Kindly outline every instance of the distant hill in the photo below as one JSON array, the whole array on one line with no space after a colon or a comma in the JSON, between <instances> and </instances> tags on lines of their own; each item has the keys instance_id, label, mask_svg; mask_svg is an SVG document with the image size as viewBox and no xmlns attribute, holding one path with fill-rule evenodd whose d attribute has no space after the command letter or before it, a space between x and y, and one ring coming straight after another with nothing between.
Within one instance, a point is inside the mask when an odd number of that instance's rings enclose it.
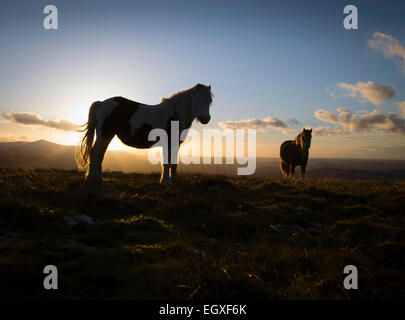
<instances>
[{"instance_id":1,"label":"distant hill","mask_svg":"<svg viewBox=\"0 0 405 320\"><path fill-rule=\"evenodd\" d=\"M34 142L4 142L0 143L0 167L18 167L43 168L49 168L71 170L77 169L75 158L76 146L61 145L44 140L39 140ZM103 164L103 169L112 171L135 172L149 173L160 170L160 167L149 163L145 157L140 156L126 152L113 150L114 151L107 151L105 157Z\"/></svg>"},{"instance_id":2,"label":"distant hill","mask_svg":"<svg viewBox=\"0 0 405 320\"><path fill-rule=\"evenodd\" d=\"M71 170L76 170L75 153L76 147L57 144L43 140L32 142L0 142L0 167L7 167L49 168ZM310 158L307 170L308 177L326 177L359 179L380 178L390 178L405 179L405 160L354 159L332 159ZM103 171L121 171L127 173L135 172L140 173L147 173L160 172L160 165L151 165L146 156L139 155L128 152L112 150L107 152L103 164ZM200 164L186 165L179 164L179 172L219 174L226 175L236 175L239 164L227 165L204 165ZM256 175L263 176L263 175L280 176L279 159L275 158L256 158ZM300 168L295 171L299 174Z\"/></svg>"}]
</instances>

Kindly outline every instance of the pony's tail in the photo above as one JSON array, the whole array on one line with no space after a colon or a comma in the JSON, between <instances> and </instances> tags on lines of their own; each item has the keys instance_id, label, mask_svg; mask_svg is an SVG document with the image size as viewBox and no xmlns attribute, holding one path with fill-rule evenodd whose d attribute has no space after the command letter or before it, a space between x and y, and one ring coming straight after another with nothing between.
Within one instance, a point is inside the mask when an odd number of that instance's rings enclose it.
<instances>
[{"instance_id":1,"label":"pony's tail","mask_svg":"<svg viewBox=\"0 0 405 320\"><path fill-rule=\"evenodd\" d=\"M85 133L78 147L76 154L76 161L79 169L85 169L89 163L89 159L94 139L94 135L96 127L96 111L101 103L100 101L96 101L90 106L88 118L88 122L82 126L84 128L78 132L85 132Z\"/></svg>"}]
</instances>

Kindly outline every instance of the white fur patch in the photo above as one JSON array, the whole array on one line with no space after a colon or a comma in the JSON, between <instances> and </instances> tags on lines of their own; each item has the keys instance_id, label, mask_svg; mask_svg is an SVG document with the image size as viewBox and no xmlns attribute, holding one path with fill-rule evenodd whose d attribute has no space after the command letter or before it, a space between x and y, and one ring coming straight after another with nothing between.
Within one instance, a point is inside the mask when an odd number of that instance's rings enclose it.
<instances>
[{"instance_id":1,"label":"white fur patch","mask_svg":"<svg viewBox=\"0 0 405 320\"><path fill-rule=\"evenodd\" d=\"M96 114L96 127L98 132L101 132L101 128L103 124L105 119L111 114L114 109L118 104L119 103L114 100L114 98L110 98L108 99L103 101L97 109Z\"/></svg>"}]
</instances>

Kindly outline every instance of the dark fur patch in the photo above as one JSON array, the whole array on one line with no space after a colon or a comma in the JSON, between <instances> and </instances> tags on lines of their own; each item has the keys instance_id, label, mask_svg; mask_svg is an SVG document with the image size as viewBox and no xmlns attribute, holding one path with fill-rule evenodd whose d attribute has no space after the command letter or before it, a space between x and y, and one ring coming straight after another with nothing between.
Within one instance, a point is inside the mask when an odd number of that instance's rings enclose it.
<instances>
[{"instance_id":1,"label":"dark fur patch","mask_svg":"<svg viewBox=\"0 0 405 320\"><path fill-rule=\"evenodd\" d=\"M166 125L166 131L168 135L169 139L171 136L171 121L178 121L180 120L178 114L176 113L173 115L167 120ZM179 129L180 130L181 130L180 126Z\"/></svg>"},{"instance_id":2,"label":"dark fur patch","mask_svg":"<svg viewBox=\"0 0 405 320\"><path fill-rule=\"evenodd\" d=\"M112 138L121 131L125 132L125 131L129 132L130 128L129 120L134 113L138 110L140 104L121 97L115 97L114 99L118 104L111 113L105 120L101 128L101 134L103 138L110 139Z\"/></svg>"},{"instance_id":3,"label":"dark fur patch","mask_svg":"<svg viewBox=\"0 0 405 320\"><path fill-rule=\"evenodd\" d=\"M303 160L300 153L298 148L294 141L291 140L283 142L280 148L280 157L286 164L294 166L302 165L303 164Z\"/></svg>"},{"instance_id":4,"label":"dark fur patch","mask_svg":"<svg viewBox=\"0 0 405 320\"><path fill-rule=\"evenodd\" d=\"M148 136L151 130L152 130L152 126L149 124L144 123L141 127L136 130L132 136L129 132L124 134L122 133L117 134L120 140L125 144L133 147L142 149L149 148L157 142L155 141L150 141L148 140Z\"/></svg>"},{"instance_id":5,"label":"dark fur patch","mask_svg":"<svg viewBox=\"0 0 405 320\"><path fill-rule=\"evenodd\" d=\"M129 120L138 109L140 104L134 101L121 97L115 97L114 99L118 104L111 113L105 120L102 126L101 131L102 136L107 139L112 139L116 134L122 142L127 145L138 148L148 148L154 144L154 141L148 141L148 135L152 128L151 124L144 123L140 128L135 131L133 135L131 133L131 128Z\"/></svg>"}]
</instances>

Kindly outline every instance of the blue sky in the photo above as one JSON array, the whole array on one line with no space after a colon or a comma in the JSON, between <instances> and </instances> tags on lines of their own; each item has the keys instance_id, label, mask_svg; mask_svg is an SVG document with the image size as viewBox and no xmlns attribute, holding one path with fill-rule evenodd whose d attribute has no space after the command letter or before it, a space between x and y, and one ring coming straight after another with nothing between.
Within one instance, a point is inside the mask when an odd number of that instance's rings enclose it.
<instances>
[{"instance_id":1,"label":"blue sky","mask_svg":"<svg viewBox=\"0 0 405 320\"><path fill-rule=\"evenodd\" d=\"M211 84L215 95L210 126L214 128L221 122L271 117L282 120L293 130L288 133L268 127L258 133L259 154L266 156L277 156L277 147L284 140L293 138L303 127L337 126L315 118L314 112L319 109L335 112L337 108L345 108L353 112L379 110L382 114L395 113L402 120L401 110L396 104L405 100L405 75L401 68L401 57L390 58L368 44L374 33L379 32L390 36L405 46L405 3L399 1L123 1L15 1L0 2L0 111L4 116L11 112L30 112L48 120L68 119L77 123L85 122L89 105L93 101L119 95L145 103L156 104L161 97L197 83ZM368 127L366 129L329 136L314 136L313 153L318 156L379 157L405 158L404 134ZM0 140L43 138L60 143L73 144L78 135L51 128L14 123L5 118L0 121ZM378 85L382 82L395 87L395 97L377 106L368 100L342 92L337 83L355 84L370 81ZM45 30L43 26L43 7L48 4L57 5L59 16L59 30ZM346 4L356 5L359 13L359 30L345 30L343 26L343 9Z\"/></svg>"}]
</instances>

